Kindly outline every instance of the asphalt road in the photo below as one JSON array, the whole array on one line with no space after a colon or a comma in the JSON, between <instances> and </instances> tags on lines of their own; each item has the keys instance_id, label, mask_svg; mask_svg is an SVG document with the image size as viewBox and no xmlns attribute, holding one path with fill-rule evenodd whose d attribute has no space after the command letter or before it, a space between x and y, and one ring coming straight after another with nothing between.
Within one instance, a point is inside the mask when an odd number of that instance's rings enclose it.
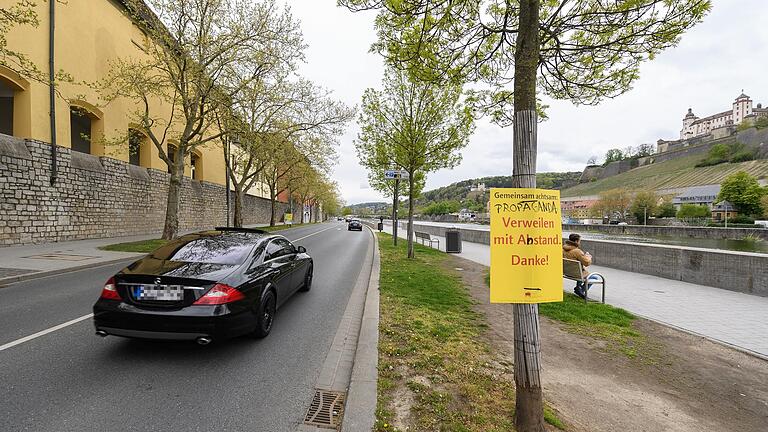
<instances>
[{"instance_id":1,"label":"asphalt road","mask_svg":"<svg viewBox=\"0 0 768 432\"><path fill-rule=\"evenodd\" d=\"M271 335L261 341L244 337L200 347L192 343L131 340L114 337L100 338L94 335L92 320L88 319L0 351L0 431L289 431L301 422L311 400L314 384L327 354L365 257L370 235L366 232L347 231L345 224L333 222L280 232L291 240L311 235L295 244L305 246L315 261L315 276L312 290L307 293L298 293L279 309ZM106 279L121 268L123 264L108 266L19 283L0 289L0 346L88 314Z\"/></svg>"}]
</instances>

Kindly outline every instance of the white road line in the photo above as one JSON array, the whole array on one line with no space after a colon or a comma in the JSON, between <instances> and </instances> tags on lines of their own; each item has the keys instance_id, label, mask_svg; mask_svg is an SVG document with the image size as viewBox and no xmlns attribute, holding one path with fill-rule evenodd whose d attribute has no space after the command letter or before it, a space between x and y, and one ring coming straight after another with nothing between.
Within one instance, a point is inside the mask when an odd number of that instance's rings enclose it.
<instances>
[{"instance_id":1,"label":"white road line","mask_svg":"<svg viewBox=\"0 0 768 432\"><path fill-rule=\"evenodd\" d=\"M321 230L297 239L292 240L290 241L295 242L310 237L328 230L333 229L336 227L332 226L331 227Z\"/></svg>"},{"instance_id":2,"label":"white road line","mask_svg":"<svg viewBox=\"0 0 768 432\"><path fill-rule=\"evenodd\" d=\"M45 335L90 318L93 317L93 313L91 313L80 317L55 326L16 340L6 344L0 346L0 352L23 343Z\"/></svg>"}]
</instances>

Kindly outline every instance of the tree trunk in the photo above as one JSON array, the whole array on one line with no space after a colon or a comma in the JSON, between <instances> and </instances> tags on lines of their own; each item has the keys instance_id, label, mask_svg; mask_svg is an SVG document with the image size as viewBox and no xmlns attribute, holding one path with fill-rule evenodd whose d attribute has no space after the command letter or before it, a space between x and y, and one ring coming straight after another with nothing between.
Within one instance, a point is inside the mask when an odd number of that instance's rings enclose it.
<instances>
[{"instance_id":1,"label":"tree trunk","mask_svg":"<svg viewBox=\"0 0 768 432\"><path fill-rule=\"evenodd\" d=\"M309 207L308 223L312 223L313 211L313 204L310 204ZM303 215L302 216L303 218Z\"/></svg>"},{"instance_id":2,"label":"tree trunk","mask_svg":"<svg viewBox=\"0 0 768 432\"><path fill-rule=\"evenodd\" d=\"M413 242L414 230L413 224L414 202L414 196L413 181L412 181L414 173L409 172L410 178L408 182L409 186L409 199L408 222L407 238L408 246L408 258L414 258L414 246Z\"/></svg>"},{"instance_id":3,"label":"tree trunk","mask_svg":"<svg viewBox=\"0 0 768 432\"><path fill-rule=\"evenodd\" d=\"M270 226L275 226L276 212L276 195L273 190L274 189L270 188L270 199L271 203L270 222Z\"/></svg>"},{"instance_id":4,"label":"tree trunk","mask_svg":"<svg viewBox=\"0 0 768 432\"><path fill-rule=\"evenodd\" d=\"M176 153L176 159L171 170L167 200L166 215L162 238L166 240L174 239L177 235L179 226L179 215L181 187L184 173L184 156L179 148Z\"/></svg>"},{"instance_id":5,"label":"tree trunk","mask_svg":"<svg viewBox=\"0 0 768 432\"><path fill-rule=\"evenodd\" d=\"M514 102L513 187L527 188L536 186L537 121L536 104L536 83L540 48L539 41L539 0L521 0L519 31L516 42L514 81ZM516 398L515 425L517 432L544 432L543 403L540 375L541 363L538 305L534 304L513 304Z\"/></svg>"},{"instance_id":6,"label":"tree trunk","mask_svg":"<svg viewBox=\"0 0 768 432\"><path fill-rule=\"evenodd\" d=\"M234 197L235 197L234 204L233 226L239 228L243 226L242 204L244 199L244 193L242 190L242 188L236 185Z\"/></svg>"}]
</instances>

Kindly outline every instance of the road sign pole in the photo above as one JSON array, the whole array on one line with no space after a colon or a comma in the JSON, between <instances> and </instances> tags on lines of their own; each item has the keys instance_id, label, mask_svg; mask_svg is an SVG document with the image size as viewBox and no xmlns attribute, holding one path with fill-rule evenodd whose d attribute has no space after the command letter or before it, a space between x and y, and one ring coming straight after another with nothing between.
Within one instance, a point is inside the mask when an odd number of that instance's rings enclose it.
<instances>
[{"instance_id":1,"label":"road sign pole","mask_svg":"<svg viewBox=\"0 0 768 432\"><path fill-rule=\"evenodd\" d=\"M394 246L397 246L397 240L398 236L397 232L398 226L398 220L397 216L399 187L400 178L395 178L395 184L393 196L393 214L392 218L393 222L393 242Z\"/></svg>"}]
</instances>

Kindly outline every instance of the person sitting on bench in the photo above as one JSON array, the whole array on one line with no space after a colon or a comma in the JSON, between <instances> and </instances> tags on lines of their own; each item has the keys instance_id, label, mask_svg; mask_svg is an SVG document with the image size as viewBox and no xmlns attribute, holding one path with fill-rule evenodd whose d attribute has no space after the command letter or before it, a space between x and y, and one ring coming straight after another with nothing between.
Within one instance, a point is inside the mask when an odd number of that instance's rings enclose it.
<instances>
[{"instance_id":1,"label":"person sitting on bench","mask_svg":"<svg viewBox=\"0 0 768 432\"><path fill-rule=\"evenodd\" d=\"M580 247L580 234L572 233L563 245L563 257L568 259L577 260L582 264L583 272L582 276L585 278L589 275L587 268L592 262L592 257L588 252L584 252ZM583 282L578 281L574 289L574 293L580 297L585 298L589 285L584 286Z\"/></svg>"}]
</instances>

